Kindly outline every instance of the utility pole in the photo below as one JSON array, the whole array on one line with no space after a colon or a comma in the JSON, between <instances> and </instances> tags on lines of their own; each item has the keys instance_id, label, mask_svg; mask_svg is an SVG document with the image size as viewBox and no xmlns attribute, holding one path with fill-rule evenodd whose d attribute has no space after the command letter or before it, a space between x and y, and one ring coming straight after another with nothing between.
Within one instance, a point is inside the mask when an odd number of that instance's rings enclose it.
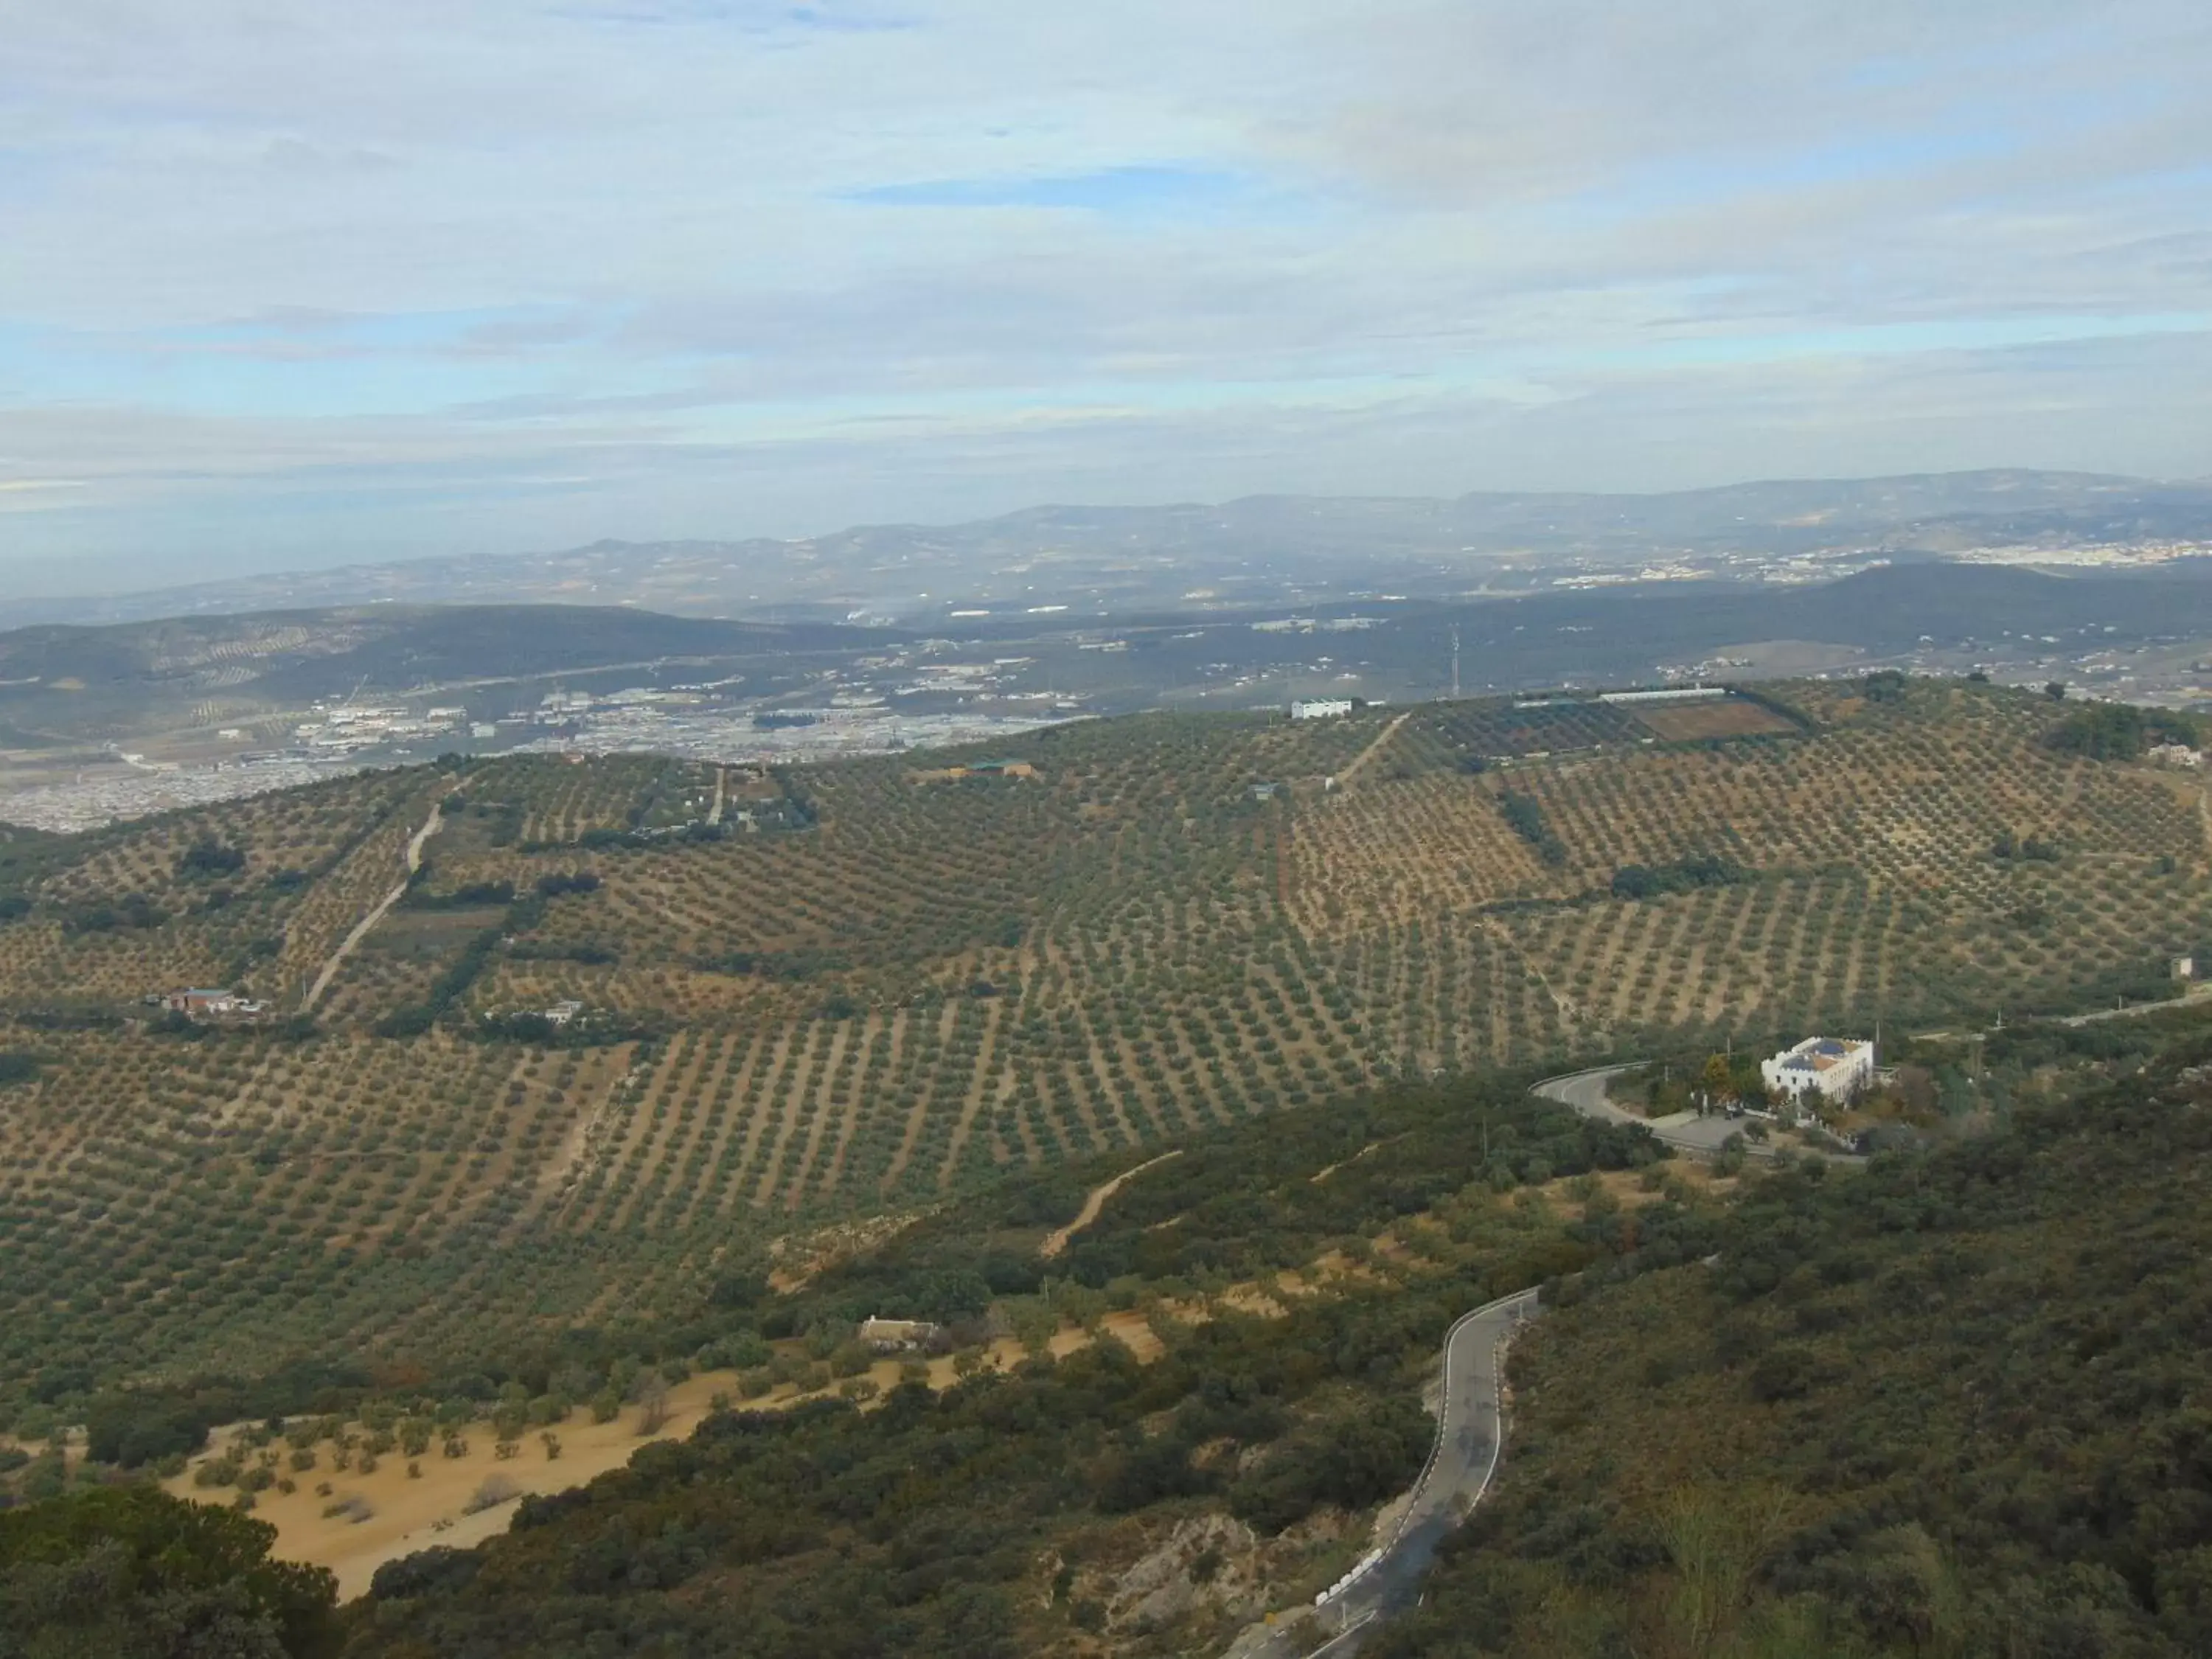
<instances>
[{"instance_id":1,"label":"utility pole","mask_svg":"<svg viewBox=\"0 0 2212 1659\"><path fill-rule=\"evenodd\" d=\"M1451 654L1451 698L1455 701L1461 699L1461 626L1455 623L1450 626Z\"/></svg>"}]
</instances>

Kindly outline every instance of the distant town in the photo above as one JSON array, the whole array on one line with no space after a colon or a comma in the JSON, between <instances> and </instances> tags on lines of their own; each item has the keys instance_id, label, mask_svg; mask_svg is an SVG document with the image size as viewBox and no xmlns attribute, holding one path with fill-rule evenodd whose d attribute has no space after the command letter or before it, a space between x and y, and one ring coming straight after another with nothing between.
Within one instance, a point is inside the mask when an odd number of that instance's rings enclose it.
<instances>
[{"instance_id":1,"label":"distant town","mask_svg":"<svg viewBox=\"0 0 2212 1659\"><path fill-rule=\"evenodd\" d=\"M605 693L556 690L527 712L479 720L464 705L440 704L418 710L396 698L315 705L280 747L246 747L207 760L158 759L111 745L109 764L83 769L76 777L0 795L0 820L63 832L302 784L343 774L426 759L438 753L655 753L723 763L814 760L886 753L1009 737L1088 714L1079 702L1000 690L1004 665L959 663L923 667L911 686L881 694L840 685L838 675L825 675L819 701L766 708L752 701L733 702L712 686L631 687ZM243 728L223 728L216 734L223 744L245 744L253 735ZM988 708L960 707L965 700L987 700Z\"/></svg>"},{"instance_id":2,"label":"distant town","mask_svg":"<svg viewBox=\"0 0 2212 1659\"><path fill-rule=\"evenodd\" d=\"M1188 586L1168 610L1093 619L1091 603L963 604L920 635L889 635L865 609L793 632L750 622L702 641L696 623L632 611L546 606L546 639L503 610L444 623L397 609L369 625L356 611L319 617L195 623L208 636L183 672L165 642L126 623L102 639L104 682L88 688L76 645L26 631L14 677L0 681L0 821L68 831L444 754L654 752L726 763L815 760L1008 738L1046 724L1145 709L1322 711L1451 697L1856 676L1877 670L1966 676L2179 709L2212 707L2212 574L2198 542L2142 540L2054 547L1970 546L1947 561L1878 550L1654 552L1644 561L1603 563L1591 554L1497 562L1481 587L1448 605L1413 596L1420 583L1273 596L1224 614L1218 586ZM2074 566L2066 575L1990 566Z\"/></svg>"}]
</instances>

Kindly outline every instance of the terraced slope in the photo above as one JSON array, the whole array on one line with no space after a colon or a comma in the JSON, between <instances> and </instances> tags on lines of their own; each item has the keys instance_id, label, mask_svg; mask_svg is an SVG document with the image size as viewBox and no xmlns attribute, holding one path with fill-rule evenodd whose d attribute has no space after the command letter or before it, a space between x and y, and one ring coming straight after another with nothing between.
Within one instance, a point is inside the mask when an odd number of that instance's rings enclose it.
<instances>
[{"instance_id":1,"label":"terraced slope","mask_svg":"<svg viewBox=\"0 0 2212 1659\"><path fill-rule=\"evenodd\" d=\"M1929 683L1872 702L1837 686L1784 687L1781 708L1743 701L1643 713L1618 705L1434 705L1390 719L1145 718L1063 727L961 777L896 758L777 774L651 760L520 759L382 775L185 815L25 854L0 939L1 1046L29 1076L0 1090L0 1374L64 1363L154 1371L313 1353L445 1352L496 1326L681 1311L731 1256L840 1217L919 1206L1003 1165L1068 1158L1350 1092L1408 1071L1600 1054L1662 1030L1846 1028L2088 1001L2162 974L2165 956L2212 939L2205 806L2193 776L2059 753L2042 740L2064 708L1986 687ZM210 1030L154 1017L147 992L242 982L273 1010L252 1028ZM438 808L410 891L341 959L309 1021L290 1018L338 945L404 873L404 851ZM1698 877L1621 888L1623 866Z\"/></svg>"}]
</instances>

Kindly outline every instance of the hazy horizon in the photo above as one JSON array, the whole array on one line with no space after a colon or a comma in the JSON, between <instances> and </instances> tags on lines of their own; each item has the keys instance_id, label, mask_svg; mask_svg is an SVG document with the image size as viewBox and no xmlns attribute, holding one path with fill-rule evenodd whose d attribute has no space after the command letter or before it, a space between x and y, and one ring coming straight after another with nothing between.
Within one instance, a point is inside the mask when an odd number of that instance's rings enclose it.
<instances>
[{"instance_id":1,"label":"hazy horizon","mask_svg":"<svg viewBox=\"0 0 2212 1659\"><path fill-rule=\"evenodd\" d=\"M0 605L77 599L94 601L187 592L204 586L270 578L310 578L355 568L368 570L417 563L431 566L466 558L510 558L522 562L606 546L742 545L765 540L796 546L848 533L951 531L1034 514L1225 508L1243 502L1297 500L1448 503L1492 495L1508 499L1516 494L1583 495L1594 499L1650 500L1745 489L1870 483L1909 477L1953 478L2007 473L2109 478L2154 487L2212 488L2212 478L2154 478L2067 469L1996 467L1942 473L1743 478L1652 492L1602 491L1519 492L1471 490L1428 495L1326 495L1296 490L1263 491L1213 501L1030 501L966 520L883 520L843 523L781 535L703 533L659 538L609 534L559 545L469 548L444 552L401 551L386 556L289 563L274 556L238 570L210 569L197 574L176 575L158 562L126 560L32 567L0 562ZM150 580L137 574L149 568Z\"/></svg>"}]
</instances>

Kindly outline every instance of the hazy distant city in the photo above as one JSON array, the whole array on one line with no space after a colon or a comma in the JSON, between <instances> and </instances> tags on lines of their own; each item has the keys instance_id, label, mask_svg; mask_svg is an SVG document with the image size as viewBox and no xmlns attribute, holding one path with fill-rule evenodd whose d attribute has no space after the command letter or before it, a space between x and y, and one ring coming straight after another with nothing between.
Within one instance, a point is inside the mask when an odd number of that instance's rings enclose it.
<instances>
[{"instance_id":1,"label":"hazy distant city","mask_svg":"<svg viewBox=\"0 0 2212 1659\"><path fill-rule=\"evenodd\" d=\"M806 557L763 562L758 544L623 545L468 562L370 567L45 607L103 623L87 633L33 626L0 639L0 820L66 830L448 752L654 752L722 762L799 761L997 739L1054 722L1151 708L1279 711L1300 696L1395 702L1524 690L1824 676L1885 666L2037 684L2062 679L2081 693L2188 708L2212 696L2212 489L2025 472L1844 483L1760 484L1682 497L1466 498L1435 525L1430 503L1278 501L1195 509L1055 510L941 531L863 530L801 546ZM272 591L319 609L265 610ZM167 605L189 611L175 621L134 619Z\"/></svg>"}]
</instances>

